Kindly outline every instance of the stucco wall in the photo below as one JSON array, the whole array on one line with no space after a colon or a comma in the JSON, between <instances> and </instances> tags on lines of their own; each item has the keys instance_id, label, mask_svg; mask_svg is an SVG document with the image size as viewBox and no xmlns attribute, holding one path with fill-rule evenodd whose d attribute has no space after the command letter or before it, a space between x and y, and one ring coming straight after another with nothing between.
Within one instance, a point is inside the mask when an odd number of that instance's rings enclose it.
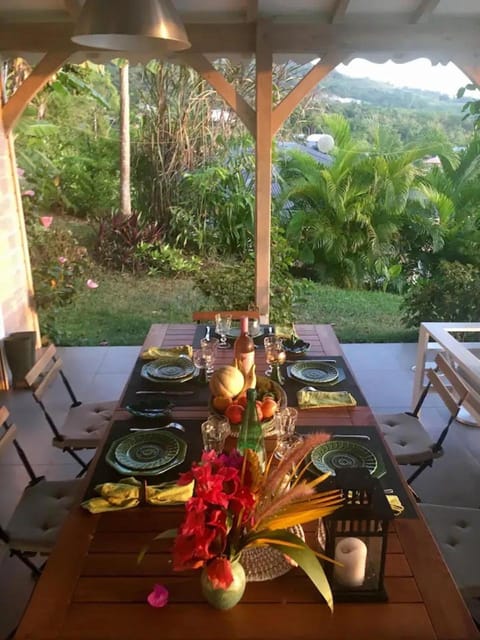
<instances>
[{"instance_id":1,"label":"stucco wall","mask_svg":"<svg viewBox=\"0 0 480 640\"><path fill-rule=\"evenodd\" d=\"M36 316L30 305L31 295L31 285L30 268L23 221L23 214L20 208L15 162L12 147L3 130L0 104L0 317L0 339L14 331L37 330ZM2 368L0 363L0 389L5 383L4 379L2 385Z\"/></svg>"}]
</instances>

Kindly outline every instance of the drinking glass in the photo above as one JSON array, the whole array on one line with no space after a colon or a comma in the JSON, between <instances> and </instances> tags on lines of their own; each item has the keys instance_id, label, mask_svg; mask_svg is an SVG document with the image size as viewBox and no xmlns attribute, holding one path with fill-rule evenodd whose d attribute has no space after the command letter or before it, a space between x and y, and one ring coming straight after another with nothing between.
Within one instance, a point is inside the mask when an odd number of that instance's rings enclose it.
<instances>
[{"instance_id":1,"label":"drinking glass","mask_svg":"<svg viewBox=\"0 0 480 640\"><path fill-rule=\"evenodd\" d=\"M296 423L298 416L298 412L295 408L287 407L278 412L277 417L277 444L274 455L278 459L282 459L289 450L299 444L302 440L301 436L295 433Z\"/></svg>"},{"instance_id":2,"label":"drinking glass","mask_svg":"<svg viewBox=\"0 0 480 640\"><path fill-rule=\"evenodd\" d=\"M219 340L215 338L207 339L203 338L200 342L201 351L205 364L206 369L207 377L211 375L214 371L214 366L218 345L219 347Z\"/></svg>"},{"instance_id":3,"label":"drinking glass","mask_svg":"<svg viewBox=\"0 0 480 640\"><path fill-rule=\"evenodd\" d=\"M278 337L273 335L269 335L264 338L265 356L266 362L268 366L265 372L267 376L271 375L274 365L284 364L286 358L286 354L282 340Z\"/></svg>"},{"instance_id":4,"label":"drinking glass","mask_svg":"<svg viewBox=\"0 0 480 640\"><path fill-rule=\"evenodd\" d=\"M230 346L227 341L227 334L231 327L232 316L228 314L215 314L215 322L216 324L215 329L217 334L220 335L220 341L218 345L218 348L226 349L231 347Z\"/></svg>"},{"instance_id":5,"label":"drinking glass","mask_svg":"<svg viewBox=\"0 0 480 640\"><path fill-rule=\"evenodd\" d=\"M199 382L206 383L208 378L207 373L208 372L207 365L207 360L203 353L201 349L195 349L193 352L193 362L199 371L199 379L198 377Z\"/></svg>"},{"instance_id":6,"label":"drinking glass","mask_svg":"<svg viewBox=\"0 0 480 640\"><path fill-rule=\"evenodd\" d=\"M204 451L214 450L217 453L222 453L226 439L230 432L230 428L228 420L224 418L220 418L210 415L205 422L202 423L201 428Z\"/></svg>"}]
</instances>

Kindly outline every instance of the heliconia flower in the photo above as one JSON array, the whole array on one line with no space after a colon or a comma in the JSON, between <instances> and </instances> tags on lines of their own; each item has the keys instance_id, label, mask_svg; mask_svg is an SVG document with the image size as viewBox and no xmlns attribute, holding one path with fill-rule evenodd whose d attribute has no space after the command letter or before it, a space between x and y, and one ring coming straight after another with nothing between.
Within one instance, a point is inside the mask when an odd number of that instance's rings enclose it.
<instances>
[{"instance_id":1,"label":"heliconia flower","mask_svg":"<svg viewBox=\"0 0 480 640\"><path fill-rule=\"evenodd\" d=\"M95 289L98 288L99 285L94 280L90 279L88 279L86 283L86 286L91 289Z\"/></svg>"},{"instance_id":2,"label":"heliconia flower","mask_svg":"<svg viewBox=\"0 0 480 640\"><path fill-rule=\"evenodd\" d=\"M155 584L153 589L151 593L147 597L147 601L150 606L157 608L163 607L168 603L169 593L166 587L160 584Z\"/></svg>"},{"instance_id":3,"label":"heliconia flower","mask_svg":"<svg viewBox=\"0 0 480 640\"><path fill-rule=\"evenodd\" d=\"M22 168L18 167L17 168L17 173L18 177L23 177L25 173L25 172Z\"/></svg>"},{"instance_id":4,"label":"heliconia flower","mask_svg":"<svg viewBox=\"0 0 480 640\"><path fill-rule=\"evenodd\" d=\"M44 228L49 228L51 225L53 221L53 216L41 216L40 219L40 221Z\"/></svg>"},{"instance_id":5,"label":"heliconia flower","mask_svg":"<svg viewBox=\"0 0 480 640\"><path fill-rule=\"evenodd\" d=\"M62 265L66 263L67 262L67 258L63 256L58 257L58 261L60 265L61 263Z\"/></svg>"},{"instance_id":6,"label":"heliconia flower","mask_svg":"<svg viewBox=\"0 0 480 640\"><path fill-rule=\"evenodd\" d=\"M23 196L27 196L32 197L35 195L35 191L31 189L23 191L21 195Z\"/></svg>"}]
</instances>

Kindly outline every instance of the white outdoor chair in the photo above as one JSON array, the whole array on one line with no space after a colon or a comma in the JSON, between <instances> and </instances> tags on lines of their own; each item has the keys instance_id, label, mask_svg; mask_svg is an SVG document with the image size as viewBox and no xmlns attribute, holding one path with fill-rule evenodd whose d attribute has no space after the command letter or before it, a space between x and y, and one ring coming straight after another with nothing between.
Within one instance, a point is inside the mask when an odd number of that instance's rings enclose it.
<instances>
[{"instance_id":1,"label":"white outdoor chair","mask_svg":"<svg viewBox=\"0 0 480 640\"><path fill-rule=\"evenodd\" d=\"M49 425L54 435L52 442L53 446L57 447L70 454L81 466L80 477L89 466L76 454L76 450L95 449L100 443L112 417L117 401L106 401L84 404L77 399L62 369L63 363L60 357L56 356L56 349L54 345L50 345L27 374L25 379L36 401L40 406ZM62 426L58 427L43 401L45 393L52 383L56 380L59 375L72 401L69 412Z\"/></svg>"},{"instance_id":2,"label":"white outdoor chair","mask_svg":"<svg viewBox=\"0 0 480 640\"><path fill-rule=\"evenodd\" d=\"M0 540L7 545L10 555L17 557L32 571L35 576L40 575L41 571L30 558L37 555L49 555L56 541L59 531L70 509L80 495L83 484L82 480L56 481L47 481L42 477L36 476L24 451L19 444L15 437L17 429L15 425L8 422L9 412L5 407L0 407L0 454L4 452L8 444L13 444L26 470L30 480L21 497L8 524L4 527L0 526Z\"/></svg>"},{"instance_id":3,"label":"white outdoor chair","mask_svg":"<svg viewBox=\"0 0 480 640\"><path fill-rule=\"evenodd\" d=\"M480 556L479 552L480 522L480 509L427 504L419 504L420 509L423 513L457 585L464 598L471 598L480 597Z\"/></svg>"},{"instance_id":4,"label":"white outdoor chair","mask_svg":"<svg viewBox=\"0 0 480 640\"><path fill-rule=\"evenodd\" d=\"M433 460L444 454L442 446L451 425L468 396L470 401L469 388L443 354L439 353L436 357L436 369L427 371L428 382L413 412L393 414L381 414L375 415L386 441L399 465L413 465L418 467L409 477L407 481L410 485L427 467L432 466ZM445 404L450 414L447 424L436 441L433 440L419 418L420 409L431 387L435 389Z\"/></svg>"}]
</instances>

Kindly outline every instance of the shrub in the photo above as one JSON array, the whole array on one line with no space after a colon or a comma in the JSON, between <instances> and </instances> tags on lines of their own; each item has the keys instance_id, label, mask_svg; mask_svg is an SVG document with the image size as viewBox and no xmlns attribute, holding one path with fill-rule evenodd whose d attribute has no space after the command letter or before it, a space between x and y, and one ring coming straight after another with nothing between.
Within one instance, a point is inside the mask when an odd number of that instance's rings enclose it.
<instances>
[{"instance_id":1,"label":"shrub","mask_svg":"<svg viewBox=\"0 0 480 640\"><path fill-rule=\"evenodd\" d=\"M149 275L177 276L180 275L190 275L198 271L201 263L199 258L192 256L185 256L182 251L167 244L162 245L143 242L136 248L135 255L143 269L147 270Z\"/></svg>"},{"instance_id":2,"label":"shrub","mask_svg":"<svg viewBox=\"0 0 480 640\"><path fill-rule=\"evenodd\" d=\"M126 219L119 213L100 221L97 245L95 251L95 255L98 262L106 267L114 270L135 272L142 268L142 259L137 252L137 247L144 243L152 245L160 243L164 234L162 227L154 222L143 223L141 214L134 213Z\"/></svg>"},{"instance_id":3,"label":"shrub","mask_svg":"<svg viewBox=\"0 0 480 640\"><path fill-rule=\"evenodd\" d=\"M441 261L436 269L429 278L423 278L413 285L405 295L401 308L403 312L402 320L406 327L417 327L423 322L454 322L458 321L465 322L477 321L480 316L480 270L473 265L456 262Z\"/></svg>"}]
</instances>

